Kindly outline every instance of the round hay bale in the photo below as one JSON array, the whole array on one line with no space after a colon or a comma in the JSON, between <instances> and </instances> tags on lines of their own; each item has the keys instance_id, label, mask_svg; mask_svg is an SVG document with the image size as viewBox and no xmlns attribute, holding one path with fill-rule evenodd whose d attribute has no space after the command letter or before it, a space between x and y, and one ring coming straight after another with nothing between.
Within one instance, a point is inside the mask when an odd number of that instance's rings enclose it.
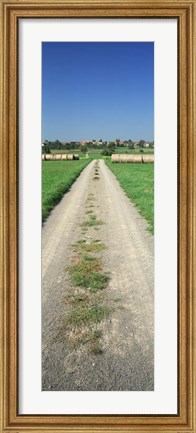
<instances>
[{"instance_id":1,"label":"round hay bale","mask_svg":"<svg viewBox=\"0 0 196 433\"><path fill-rule=\"evenodd\" d=\"M78 154L74 154L73 157L74 160L79 160L79 155Z\"/></svg>"},{"instance_id":2,"label":"round hay bale","mask_svg":"<svg viewBox=\"0 0 196 433\"><path fill-rule=\"evenodd\" d=\"M44 157L47 155L43 154L42 155L42 160L43 160L47 159Z\"/></svg>"},{"instance_id":3,"label":"round hay bale","mask_svg":"<svg viewBox=\"0 0 196 433\"><path fill-rule=\"evenodd\" d=\"M142 163L142 155L134 155L134 163Z\"/></svg>"},{"instance_id":4,"label":"round hay bale","mask_svg":"<svg viewBox=\"0 0 196 433\"><path fill-rule=\"evenodd\" d=\"M112 154L111 157L111 162L119 162L119 154Z\"/></svg>"},{"instance_id":5,"label":"round hay bale","mask_svg":"<svg viewBox=\"0 0 196 433\"><path fill-rule=\"evenodd\" d=\"M143 163L154 163L154 155L143 155L142 160L143 158Z\"/></svg>"},{"instance_id":6,"label":"round hay bale","mask_svg":"<svg viewBox=\"0 0 196 433\"><path fill-rule=\"evenodd\" d=\"M136 155L131 154L129 155L127 155L127 162L129 163L133 163L134 161L134 156Z\"/></svg>"},{"instance_id":7,"label":"round hay bale","mask_svg":"<svg viewBox=\"0 0 196 433\"><path fill-rule=\"evenodd\" d=\"M55 154L54 157L55 160L61 160L62 159L62 155L60 154Z\"/></svg>"},{"instance_id":8,"label":"round hay bale","mask_svg":"<svg viewBox=\"0 0 196 433\"><path fill-rule=\"evenodd\" d=\"M121 162L126 163L127 161L127 155L125 154L120 154L119 157L119 162Z\"/></svg>"},{"instance_id":9,"label":"round hay bale","mask_svg":"<svg viewBox=\"0 0 196 433\"><path fill-rule=\"evenodd\" d=\"M67 160L68 159L68 155L66 154L62 154L61 157L62 160Z\"/></svg>"},{"instance_id":10,"label":"round hay bale","mask_svg":"<svg viewBox=\"0 0 196 433\"><path fill-rule=\"evenodd\" d=\"M46 160L52 160L53 158L53 154L46 154L45 157Z\"/></svg>"},{"instance_id":11,"label":"round hay bale","mask_svg":"<svg viewBox=\"0 0 196 433\"><path fill-rule=\"evenodd\" d=\"M74 159L74 155L72 154L68 154L67 156L69 157L66 159L70 160L73 160Z\"/></svg>"}]
</instances>

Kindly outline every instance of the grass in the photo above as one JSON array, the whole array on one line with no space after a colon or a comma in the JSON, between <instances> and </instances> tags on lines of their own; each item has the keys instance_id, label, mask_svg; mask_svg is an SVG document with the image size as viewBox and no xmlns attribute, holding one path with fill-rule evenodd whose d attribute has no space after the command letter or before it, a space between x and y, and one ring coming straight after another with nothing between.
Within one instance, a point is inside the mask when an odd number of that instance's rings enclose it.
<instances>
[{"instance_id":1,"label":"grass","mask_svg":"<svg viewBox=\"0 0 196 433\"><path fill-rule=\"evenodd\" d=\"M59 327L59 331L55 338L56 341L60 339L64 340L65 331L69 342L72 348L77 349L81 345L87 344L89 352L90 353L95 355L102 354L103 350L102 351L100 340L102 336L102 332L98 329L101 322L108 317L113 308L103 304L99 293L86 290L85 293L71 293L71 290L65 297L65 302L68 307L68 311L65 317L64 317L62 325Z\"/></svg>"},{"instance_id":2,"label":"grass","mask_svg":"<svg viewBox=\"0 0 196 433\"><path fill-rule=\"evenodd\" d=\"M70 313L69 313L65 319L65 323L67 324L71 324L73 326L79 326L84 325L95 324L99 323L108 316L109 312L109 308L105 306L97 306L95 305L90 308L83 307L85 308L79 307L73 308Z\"/></svg>"},{"instance_id":3,"label":"grass","mask_svg":"<svg viewBox=\"0 0 196 433\"><path fill-rule=\"evenodd\" d=\"M150 233L154 234L154 164L127 164L121 163L115 164L110 161L105 162L111 170L115 175L119 182L121 186L124 190L129 199L135 204L139 211L144 217L147 221L149 225L149 229Z\"/></svg>"},{"instance_id":4,"label":"grass","mask_svg":"<svg viewBox=\"0 0 196 433\"><path fill-rule=\"evenodd\" d=\"M63 326L60 327L58 335L55 337L58 339L63 337L65 330L69 331L68 336L68 341L71 346L77 349L79 345L83 344L87 344L89 349L90 353L95 355L102 354L103 351L101 347L100 340L102 336L101 331L97 328L102 321L108 317L112 309L107 306L102 304L100 297L95 291L87 291L82 294L77 293L73 294L70 294L65 297L65 302L69 307L68 312L63 321Z\"/></svg>"},{"instance_id":5,"label":"grass","mask_svg":"<svg viewBox=\"0 0 196 433\"><path fill-rule=\"evenodd\" d=\"M104 243L103 243L98 240L94 240L90 242L86 242L86 241L82 239L77 242L78 243L73 245L74 250L80 249L82 252L89 253L98 253L102 251L106 248Z\"/></svg>"},{"instance_id":6,"label":"grass","mask_svg":"<svg viewBox=\"0 0 196 433\"><path fill-rule=\"evenodd\" d=\"M100 322L108 317L112 309L102 304L101 305L99 297L96 294L86 293L85 295L81 295L77 294L70 296L70 295L65 298L66 304L69 304L69 309L67 314L64 318L63 323L59 328L59 333L55 336L55 340L64 339L65 331L68 336L68 341L73 348L77 349L79 345L83 344L87 344L89 348L90 353L97 355L103 353L100 343L100 339L102 336L102 332L98 328ZM68 334L66 330L70 332Z\"/></svg>"},{"instance_id":7,"label":"grass","mask_svg":"<svg viewBox=\"0 0 196 433\"><path fill-rule=\"evenodd\" d=\"M103 352L103 351L100 346L99 342L96 341L91 348L91 353L96 354L94 355L102 354Z\"/></svg>"},{"instance_id":8,"label":"grass","mask_svg":"<svg viewBox=\"0 0 196 433\"><path fill-rule=\"evenodd\" d=\"M86 167L90 160L76 160L74 161L42 161L42 220L44 221L50 212L68 190L84 168Z\"/></svg>"},{"instance_id":9,"label":"grass","mask_svg":"<svg viewBox=\"0 0 196 433\"><path fill-rule=\"evenodd\" d=\"M85 221L82 224L81 222L81 227L90 227L99 226L103 224L103 221L97 219L95 215L93 214L89 214L89 219Z\"/></svg>"},{"instance_id":10,"label":"grass","mask_svg":"<svg viewBox=\"0 0 196 433\"><path fill-rule=\"evenodd\" d=\"M89 255L85 255L83 256L84 260L91 261L93 261L95 259L94 256Z\"/></svg>"},{"instance_id":11,"label":"grass","mask_svg":"<svg viewBox=\"0 0 196 433\"><path fill-rule=\"evenodd\" d=\"M79 336L78 341L80 344L85 344L90 343L90 349L91 353L98 354L102 353L103 352L100 346L99 339L100 339L102 335L100 331L95 330L95 331L88 330L87 332L84 332Z\"/></svg>"},{"instance_id":12,"label":"grass","mask_svg":"<svg viewBox=\"0 0 196 433\"><path fill-rule=\"evenodd\" d=\"M100 260L96 258L89 256L85 257L79 259L78 263L69 266L67 269L69 271L73 285L77 286L81 286L85 288L89 288L91 292L97 292L98 290L102 290L107 286L109 278L107 274L100 272L102 268Z\"/></svg>"}]
</instances>

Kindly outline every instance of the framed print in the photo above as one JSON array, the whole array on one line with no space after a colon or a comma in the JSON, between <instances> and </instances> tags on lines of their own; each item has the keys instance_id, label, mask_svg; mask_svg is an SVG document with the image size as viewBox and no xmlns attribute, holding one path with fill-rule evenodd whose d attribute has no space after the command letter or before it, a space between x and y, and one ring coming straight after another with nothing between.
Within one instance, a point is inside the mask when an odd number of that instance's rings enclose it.
<instances>
[{"instance_id":1,"label":"framed print","mask_svg":"<svg viewBox=\"0 0 196 433\"><path fill-rule=\"evenodd\" d=\"M195 225L195 1L114 1L52 1L40 2L3 0L1 6L2 37L1 42L1 174L1 206L2 322L1 431L26 432L83 431L96 432L135 431L195 432L195 331L194 324L195 306L194 277Z\"/></svg>"}]
</instances>

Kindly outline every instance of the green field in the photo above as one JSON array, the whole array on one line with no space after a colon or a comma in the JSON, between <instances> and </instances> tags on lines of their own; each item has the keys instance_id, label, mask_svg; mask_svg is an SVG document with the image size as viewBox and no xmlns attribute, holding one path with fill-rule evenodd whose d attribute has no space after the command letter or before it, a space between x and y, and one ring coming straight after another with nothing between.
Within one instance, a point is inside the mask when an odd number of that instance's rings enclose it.
<instances>
[{"instance_id":1,"label":"green field","mask_svg":"<svg viewBox=\"0 0 196 433\"><path fill-rule=\"evenodd\" d=\"M106 163L111 170L115 175L128 197L136 206L140 212L145 218L149 224L149 230L152 234L154 231L154 164L139 164L111 163L110 157L104 157ZM42 220L44 221L50 212L68 190L75 180L92 159L100 158L100 150L92 154L88 159L84 156L84 159L72 161L42 161Z\"/></svg>"},{"instance_id":2,"label":"green field","mask_svg":"<svg viewBox=\"0 0 196 433\"><path fill-rule=\"evenodd\" d=\"M154 233L154 163L144 164L137 164L113 163L107 160L106 163L107 165L115 175L119 182L121 186L124 190L129 199L134 203L140 212L145 218L149 225L149 232Z\"/></svg>"},{"instance_id":3,"label":"green field","mask_svg":"<svg viewBox=\"0 0 196 433\"><path fill-rule=\"evenodd\" d=\"M50 212L68 190L75 180L90 161L89 159L82 160L68 161L42 161L42 220L44 221Z\"/></svg>"}]
</instances>

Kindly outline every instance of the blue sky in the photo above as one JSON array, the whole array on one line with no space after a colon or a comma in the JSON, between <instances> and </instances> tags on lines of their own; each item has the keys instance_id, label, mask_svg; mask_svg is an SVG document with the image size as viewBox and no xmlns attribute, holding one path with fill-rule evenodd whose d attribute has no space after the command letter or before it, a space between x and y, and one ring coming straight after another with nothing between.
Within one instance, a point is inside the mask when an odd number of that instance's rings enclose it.
<instances>
[{"instance_id":1,"label":"blue sky","mask_svg":"<svg viewBox=\"0 0 196 433\"><path fill-rule=\"evenodd\" d=\"M154 140L154 44L149 42L43 42L42 47L42 139L66 141L99 140L131 139L135 141L141 139Z\"/></svg>"}]
</instances>

